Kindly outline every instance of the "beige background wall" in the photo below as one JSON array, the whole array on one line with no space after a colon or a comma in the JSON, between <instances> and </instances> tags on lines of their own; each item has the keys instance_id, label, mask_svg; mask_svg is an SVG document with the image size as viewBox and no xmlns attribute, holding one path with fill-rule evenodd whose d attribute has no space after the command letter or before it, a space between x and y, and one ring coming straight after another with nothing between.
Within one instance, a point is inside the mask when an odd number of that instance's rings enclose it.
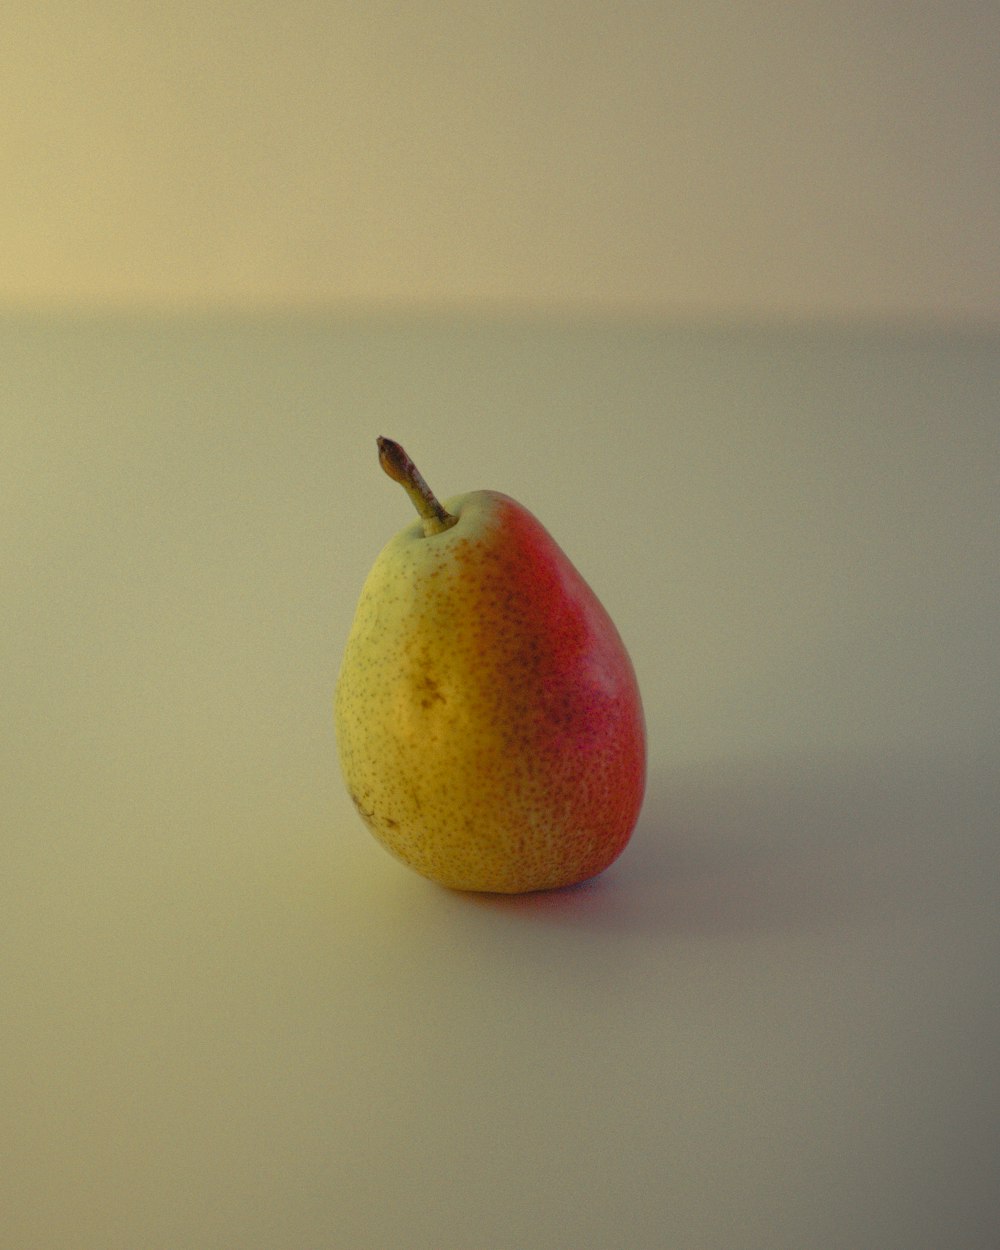
<instances>
[{"instance_id":1,"label":"beige background wall","mask_svg":"<svg viewBox=\"0 0 1000 1250\"><path fill-rule=\"evenodd\" d=\"M0 50L0 304L436 304L647 309L703 313L1000 318L997 137L1000 132L1000 7L991 0L904 4L878 0L762 3L527 0L403 3L292 0L287 3L148 3L8 0Z\"/></svg>"}]
</instances>

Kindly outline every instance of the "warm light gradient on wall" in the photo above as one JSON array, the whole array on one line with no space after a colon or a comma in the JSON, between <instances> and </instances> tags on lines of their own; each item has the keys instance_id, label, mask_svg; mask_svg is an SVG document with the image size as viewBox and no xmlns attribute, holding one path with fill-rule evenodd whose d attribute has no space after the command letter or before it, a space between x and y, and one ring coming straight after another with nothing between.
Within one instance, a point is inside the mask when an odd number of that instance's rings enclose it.
<instances>
[{"instance_id":1,"label":"warm light gradient on wall","mask_svg":"<svg viewBox=\"0 0 1000 1250\"><path fill-rule=\"evenodd\" d=\"M667 5L532 2L369 4L296 0L281 6L178 3L169 6L12 0L0 59L4 122L0 154L0 304L277 304L518 306L840 316L893 314L993 318L1000 315L996 135L1000 130L1000 7L968 2L903 6L884 1L738 5L689 0Z\"/></svg>"}]
</instances>

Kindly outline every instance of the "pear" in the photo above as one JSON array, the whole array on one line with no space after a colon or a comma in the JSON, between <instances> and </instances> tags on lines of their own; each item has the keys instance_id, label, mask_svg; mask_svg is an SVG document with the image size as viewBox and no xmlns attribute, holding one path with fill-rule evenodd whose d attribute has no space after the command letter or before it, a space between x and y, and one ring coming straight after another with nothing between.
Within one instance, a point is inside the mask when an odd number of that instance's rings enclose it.
<instances>
[{"instance_id":1,"label":"pear","mask_svg":"<svg viewBox=\"0 0 1000 1250\"><path fill-rule=\"evenodd\" d=\"M399 532L382 550L365 581L344 652L335 695L335 723L341 768L351 797L368 828L389 851L423 876L457 890L516 893L564 887L598 875L620 855L633 832L644 793L646 750L643 712L633 666L615 626L595 595L539 521L512 497L484 489L439 502L400 445L380 437L379 464L409 494L421 518Z\"/></svg>"}]
</instances>

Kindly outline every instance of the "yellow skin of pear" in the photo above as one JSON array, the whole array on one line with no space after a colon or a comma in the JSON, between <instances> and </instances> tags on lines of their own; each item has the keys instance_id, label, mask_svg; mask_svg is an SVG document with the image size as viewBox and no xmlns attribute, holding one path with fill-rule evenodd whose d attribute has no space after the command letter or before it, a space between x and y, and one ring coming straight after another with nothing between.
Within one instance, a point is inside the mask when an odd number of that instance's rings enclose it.
<instances>
[{"instance_id":1,"label":"yellow skin of pear","mask_svg":"<svg viewBox=\"0 0 1000 1250\"><path fill-rule=\"evenodd\" d=\"M624 850L640 811L645 779L645 733L641 703L633 669L620 636L601 604L550 535L525 508L500 492L478 491L444 501L456 523L428 537L419 519L396 535L380 553L364 585L343 657L335 698L335 723L340 762L349 793L368 828L391 853L424 876L454 889L515 893L566 886L598 874Z\"/></svg>"}]
</instances>

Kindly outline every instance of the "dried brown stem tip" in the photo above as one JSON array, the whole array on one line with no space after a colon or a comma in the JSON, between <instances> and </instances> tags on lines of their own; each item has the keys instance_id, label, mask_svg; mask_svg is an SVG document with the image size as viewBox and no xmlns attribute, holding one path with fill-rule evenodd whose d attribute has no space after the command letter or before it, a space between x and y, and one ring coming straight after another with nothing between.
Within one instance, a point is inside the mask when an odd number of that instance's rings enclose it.
<instances>
[{"instance_id":1,"label":"dried brown stem tip","mask_svg":"<svg viewBox=\"0 0 1000 1250\"><path fill-rule=\"evenodd\" d=\"M424 535L429 537L445 530L456 523L457 518L446 511L437 499L416 467L401 445L390 439L378 436L377 441L380 466L391 479L403 486L414 505L423 522Z\"/></svg>"}]
</instances>

